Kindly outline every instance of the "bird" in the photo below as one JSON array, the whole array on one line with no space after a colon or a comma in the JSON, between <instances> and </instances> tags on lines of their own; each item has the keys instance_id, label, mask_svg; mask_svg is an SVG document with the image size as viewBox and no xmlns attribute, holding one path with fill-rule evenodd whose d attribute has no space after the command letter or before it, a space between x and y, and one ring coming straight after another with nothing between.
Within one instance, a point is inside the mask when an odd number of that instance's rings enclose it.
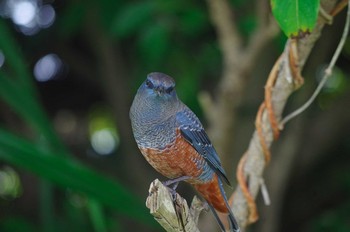
<instances>
[{"instance_id":1,"label":"bird","mask_svg":"<svg viewBox=\"0 0 350 232\"><path fill-rule=\"evenodd\" d=\"M222 231L225 231L224 223L219 218L217 212L219 212L227 215L230 231L235 232L240 231L239 227L228 203L223 187L223 182L230 185L229 181L224 170L219 157L198 117L178 98L175 88L175 82L173 78L163 73L157 72L153 72L148 74L146 79L138 89L131 106L129 114L133 133L135 139L138 147L144 157L153 168L168 179L165 183L167 186L173 184L175 189L180 181L184 181L192 185L200 194L208 204L214 215Z\"/></svg>"}]
</instances>

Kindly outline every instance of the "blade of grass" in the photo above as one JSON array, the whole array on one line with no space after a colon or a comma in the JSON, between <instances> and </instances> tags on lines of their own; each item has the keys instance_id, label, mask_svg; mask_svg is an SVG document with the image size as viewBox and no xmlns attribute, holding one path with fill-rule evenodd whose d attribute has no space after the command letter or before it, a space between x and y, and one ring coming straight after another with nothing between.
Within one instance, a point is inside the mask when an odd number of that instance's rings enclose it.
<instances>
[{"instance_id":1,"label":"blade of grass","mask_svg":"<svg viewBox=\"0 0 350 232\"><path fill-rule=\"evenodd\" d=\"M88 204L87 204L90 217L91 220L95 231L98 232L107 232L106 220L105 219L102 206L101 205L99 202L92 198L89 198L88 200Z\"/></svg>"},{"instance_id":2,"label":"blade of grass","mask_svg":"<svg viewBox=\"0 0 350 232\"><path fill-rule=\"evenodd\" d=\"M36 117L38 117L37 111L36 111L32 101L27 97L22 97L25 96L23 92L21 92L10 79L4 72L0 71L0 97L4 99L4 101L8 103L17 113L23 117L23 119L35 127L37 127L38 121L41 119Z\"/></svg>"},{"instance_id":3,"label":"blade of grass","mask_svg":"<svg viewBox=\"0 0 350 232\"><path fill-rule=\"evenodd\" d=\"M12 164L26 169L56 184L61 187L67 187L83 193L89 196L129 217L149 225L156 225L147 211L142 201L118 182L105 177L95 172L71 158L70 159L57 155L50 155L24 139L14 135L0 128L0 159L4 160Z\"/></svg>"},{"instance_id":4,"label":"blade of grass","mask_svg":"<svg viewBox=\"0 0 350 232\"><path fill-rule=\"evenodd\" d=\"M40 134L42 134L46 140L46 144L49 146L53 146L53 149L58 151L60 153L68 156L69 153L66 148L61 142L54 131L51 124L48 119L40 104L34 99L22 92L22 89L3 72L0 71L0 97L6 102L30 125Z\"/></svg>"},{"instance_id":5,"label":"blade of grass","mask_svg":"<svg viewBox=\"0 0 350 232\"><path fill-rule=\"evenodd\" d=\"M55 225L54 214L54 210L53 201L54 203L53 194L53 188L52 183L49 182L45 180L41 180L40 185L39 193L40 195L40 215L41 223L43 230L43 232L54 232Z\"/></svg>"},{"instance_id":6,"label":"blade of grass","mask_svg":"<svg viewBox=\"0 0 350 232\"><path fill-rule=\"evenodd\" d=\"M16 41L5 24L3 20L0 20L0 49L4 54L7 62L11 68L16 74L14 79L16 79L21 88L23 93L37 99L37 94L34 87L33 80L27 67L24 57L21 52L19 48L20 46L14 41Z\"/></svg>"}]
</instances>

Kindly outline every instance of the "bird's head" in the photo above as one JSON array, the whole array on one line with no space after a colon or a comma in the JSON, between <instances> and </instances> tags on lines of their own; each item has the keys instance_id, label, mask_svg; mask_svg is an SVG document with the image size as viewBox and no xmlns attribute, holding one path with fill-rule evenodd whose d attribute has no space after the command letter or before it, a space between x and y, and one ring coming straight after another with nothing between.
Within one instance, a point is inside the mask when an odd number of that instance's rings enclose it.
<instances>
[{"instance_id":1,"label":"bird's head","mask_svg":"<svg viewBox=\"0 0 350 232\"><path fill-rule=\"evenodd\" d=\"M139 90L139 93L141 93L147 97L152 98L154 98L154 100L167 101L176 100L177 98L175 88L175 81L169 76L165 74L157 72L149 73L146 79L141 86Z\"/></svg>"},{"instance_id":2,"label":"bird's head","mask_svg":"<svg viewBox=\"0 0 350 232\"><path fill-rule=\"evenodd\" d=\"M131 118L135 118L137 117L144 122L149 121L160 120L164 120L174 115L174 112L176 112L182 104L178 98L175 89L175 81L169 76L165 74L157 72L154 72L149 74L138 90L133 102L130 112Z\"/></svg>"}]
</instances>

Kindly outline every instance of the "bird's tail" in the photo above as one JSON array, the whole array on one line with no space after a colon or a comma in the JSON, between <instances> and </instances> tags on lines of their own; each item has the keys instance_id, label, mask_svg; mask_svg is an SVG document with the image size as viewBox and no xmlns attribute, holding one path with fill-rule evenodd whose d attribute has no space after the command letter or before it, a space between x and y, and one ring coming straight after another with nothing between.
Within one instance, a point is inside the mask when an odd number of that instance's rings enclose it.
<instances>
[{"instance_id":1,"label":"bird's tail","mask_svg":"<svg viewBox=\"0 0 350 232\"><path fill-rule=\"evenodd\" d=\"M195 184L194 186L198 192L200 192L204 198L208 203L218 223L222 230L223 231L225 231L224 223L221 221L216 211L227 215L228 216L228 220L230 227L230 231L235 232L239 232L240 230L238 225L233 214L229 205L222 185L222 181L220 179L216 174L212 180L212 181L208 182L204 184Z\"/></svg>"}]
</instances>

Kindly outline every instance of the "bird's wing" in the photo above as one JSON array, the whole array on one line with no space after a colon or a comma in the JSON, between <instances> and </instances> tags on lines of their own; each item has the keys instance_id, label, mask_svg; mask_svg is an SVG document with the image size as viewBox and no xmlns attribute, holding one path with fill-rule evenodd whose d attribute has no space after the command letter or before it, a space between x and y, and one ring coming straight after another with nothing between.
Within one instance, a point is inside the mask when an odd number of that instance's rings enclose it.
<instances>
[{"instance_id":1,"label":"bird's wing","mask_svg":"<svg viewBox=\"0 0 350 232\"><path fill-rule=\"evenodd\" d=\"M187 142L191 144L194 149L201 155L203 156L210 166L215 172L220 177L230 186L230 183L222 166L218 155L199 120L193 112L189 108L185 107L184 109L176 114L176 120L181 133Z\"/></svg>"}]
</instances>

